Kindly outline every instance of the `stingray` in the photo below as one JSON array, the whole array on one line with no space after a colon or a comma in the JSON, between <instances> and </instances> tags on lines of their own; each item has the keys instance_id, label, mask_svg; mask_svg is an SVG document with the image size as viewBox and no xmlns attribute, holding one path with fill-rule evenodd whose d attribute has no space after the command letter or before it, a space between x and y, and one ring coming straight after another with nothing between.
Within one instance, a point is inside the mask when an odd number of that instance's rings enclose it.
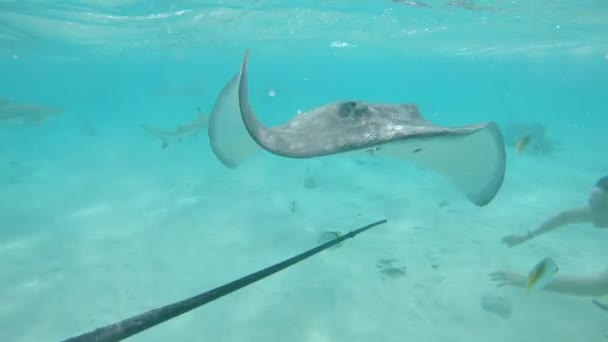
<instances>
[{"instance_id":1,"label":"stingray","mask_svg":"<svg viewBox=\"0 0 608 342\"><path fill-rule=\"evenodd\" d=\"M409 161L437 172L445 177L474 204L483 206L491 202L503 183L506 161L503 137L497 125L491 121L457 127L443 127L427 121L421 114L416 104L411 103L393 104L375 104L357 100L331 103L299 114L286 123L272 127L265 126L253 111L249 99L247 68L250 50L246 50L240 72L226 86L223 91L224 99L218 101L225 110L216 112L215 120L224 120L226 124L217 124L212 132L214 114L210 116L210 138L217 147L214 151L220 160L228 161L234 167L258 150L262 149L279 156L291 158L313 158L344 153L366 153ZM221 140L232 143L230 148L219 147ZM241 121L237 118L240 110ZM243 150L238 146L243 143ZM239 111L234 111L236 105Z\"/></svg>"}]
</instances>

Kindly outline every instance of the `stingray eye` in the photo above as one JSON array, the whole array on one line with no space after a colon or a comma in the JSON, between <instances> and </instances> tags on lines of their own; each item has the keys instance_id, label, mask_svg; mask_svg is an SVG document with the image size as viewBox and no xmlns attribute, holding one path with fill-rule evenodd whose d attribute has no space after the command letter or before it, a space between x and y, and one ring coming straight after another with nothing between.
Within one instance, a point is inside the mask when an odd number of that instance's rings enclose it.
<instances>
[{"instance_id":1,"label":"stingray eye","mask_svg":"<svg viewBox=\"0 0 608 342\"><path fill-rule=\"evenodd\" d=\"M339 114L340 118L344 118L348 117L356 111L357 103L354 101L344 102L340 107Z\"/></svg>"},{"instance_id":2,"label":"stingray eye","mask_svg":"<svg viewBox=\"0 0 608 342\"><path fill-rule=\"evenodd\" d=\"M355 108L353 110L355 118L356 117L367 116L369 113L368 107L364 105L360 104L357 104Z\"/></svg>"}]
</instances>

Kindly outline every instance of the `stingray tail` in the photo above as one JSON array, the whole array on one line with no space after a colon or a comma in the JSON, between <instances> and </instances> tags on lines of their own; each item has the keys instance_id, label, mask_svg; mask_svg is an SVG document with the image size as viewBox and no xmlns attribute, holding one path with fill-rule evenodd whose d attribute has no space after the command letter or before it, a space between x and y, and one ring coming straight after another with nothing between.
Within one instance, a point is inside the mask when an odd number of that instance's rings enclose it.
<instances>
[{"instance_id":1,"label":"stingray tail","mask_svg":"<svg viewBox=\"0 0 608 342\"><path fill-rule=\"evenodd\" d=\"M141 127L149 133L154 136L161 140L161 146L163 149L167 147L168 146L172 136L170 132L168 132L151 127L144 124L140 124Z\"/></svg>"}]
</instances>

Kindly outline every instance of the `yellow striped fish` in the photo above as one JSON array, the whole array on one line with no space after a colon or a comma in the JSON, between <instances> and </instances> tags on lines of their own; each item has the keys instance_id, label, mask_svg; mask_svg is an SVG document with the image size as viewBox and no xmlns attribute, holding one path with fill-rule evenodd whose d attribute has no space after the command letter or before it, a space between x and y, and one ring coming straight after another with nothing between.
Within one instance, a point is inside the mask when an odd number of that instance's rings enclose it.
<instances>
[{"instance_id":1,"label":"yellow striped fish","mask_svg":"<svg viewBox=\"0 0 608 342\"><path fill-rule=\"evenodd\" d=\"M542 260L534 266L531 270L528 275L526 289L526 294L533 290L539 290L550 284L559 270L559 268L556 263L552 258L548 257Z\"/></svg>"},{"instance_id":2,"label":"yellow striped fish","mask_svg":"<svg viewBox=\"0 0 608 342\"><path fill-rule=\"evenodd\" d=\"M521 154L524 150L530 141L531 137L530 135L526 135L518 140L515 145L515 148L518 155L522 155Z\"/></svg>"}]
</instances>

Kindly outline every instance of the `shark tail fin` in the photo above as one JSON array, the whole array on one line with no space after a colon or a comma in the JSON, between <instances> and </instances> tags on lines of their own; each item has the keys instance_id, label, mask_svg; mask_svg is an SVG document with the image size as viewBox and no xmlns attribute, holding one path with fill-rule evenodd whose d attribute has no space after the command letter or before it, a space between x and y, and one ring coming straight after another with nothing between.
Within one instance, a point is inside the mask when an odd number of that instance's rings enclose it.
<instances>
[{"instance_id":1,"label":"shark tail fin","mask_svg":"<svg viewBox=\"0 0 608 342\"><path fill-rule=\"evenodd\" d=\"M168 132L154 128L144 124L140 124L141 127L149 133L154 136L161 140L161 144L162 148L166 148L168 146L171 139L171 134Z\"/></svg>"}]
</instances>

